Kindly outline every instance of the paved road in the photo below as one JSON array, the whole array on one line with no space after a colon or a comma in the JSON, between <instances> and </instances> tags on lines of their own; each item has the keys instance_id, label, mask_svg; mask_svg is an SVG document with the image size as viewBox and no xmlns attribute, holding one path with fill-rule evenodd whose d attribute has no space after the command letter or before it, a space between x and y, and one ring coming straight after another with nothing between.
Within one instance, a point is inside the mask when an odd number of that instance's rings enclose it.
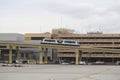
<instances>
[{"instance_id":1,"label":"paved road","mask_svg":"<svg viewBox=\"0 0 120 80\"><path fill-rule=\"evenodd\" d=\"M27 67L0 67L0 80L120 80L120 66L103 65L30 65Z\"/></svg>"}]
</instances>

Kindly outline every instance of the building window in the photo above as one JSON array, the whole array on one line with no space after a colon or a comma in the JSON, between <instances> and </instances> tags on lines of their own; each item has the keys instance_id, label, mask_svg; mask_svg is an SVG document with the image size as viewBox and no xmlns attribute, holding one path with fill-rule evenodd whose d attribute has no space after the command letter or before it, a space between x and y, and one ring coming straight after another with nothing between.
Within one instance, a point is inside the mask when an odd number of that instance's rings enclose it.
<instances>
[{"instance_id":1,"label":"building window","mask_svg":"<svg viewBox=\"0 0 120 80\"><path fill-rule=\"evenodd\" d=\"M6 48L6 46L0 46L0 48Z\"/></svg>"},{"instance_id":2,"label":"building window","mask_svg":"<svg viewBox=\"0 0 120 80\"><path fill-rule=\"evenodd\" d=\"M120 44L120 42L114 42L114 44Z\"/></svg>"},{"instance_id":3,"label":"building window","mask_svg":"<svg viewBox=\"0 0 120 80\"><path fill-rule=\"evenodd\" d=\"M31 37L31 40L43 40L45 38L43 37Z\"/></svg>"},{"instance_id":4,"label":"building window","mask_svg":"<svg viewBox=\"0 0 120 80\"><path fill-rule=\"evenodd\" d=\"M112 44L112 42L79 42L79 44Z\"/></svg>"},{"instance_id":5,"label":"building window","mask_svg":"<svg viewBox=\"0 0 120 80\"><path fill-rule=\"evenodd\" d=\"M9 56L9 54L4 54L4 56Z\"/></svg>"}]
</instances>

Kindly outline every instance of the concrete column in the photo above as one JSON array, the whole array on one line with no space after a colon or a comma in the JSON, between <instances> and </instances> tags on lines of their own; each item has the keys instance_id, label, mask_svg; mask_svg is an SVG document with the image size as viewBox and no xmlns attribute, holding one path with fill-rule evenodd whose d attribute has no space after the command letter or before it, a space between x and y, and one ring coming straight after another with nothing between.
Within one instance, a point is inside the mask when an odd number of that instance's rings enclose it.
<instances>
[{"instance_id":1,"label":"concrete column","mask_svg":"<svg viewBox=\"0 0 120 80\"><path fill-rule=\"evenodd\" d=\"M58 55L57 57L58 53L57 49L52 49L52 56L53 58L52 59L54 63L57 61L58 61Z\"/></svg>"},{"instance_id":2,"label":"concrete column","mask_svg":"<svg viewBox=\"0 0 120 80\"><path fill-rule=\"evenodd\" d=\"M47 48L45 49L44 50L44 63L47 64L48 62L47 54L48 50Z\"/></svg>"},{"instance_id":3,"label":"concrete column","mask_svg":"<svg viewBox=\"0 0 120 80\"><path fill-rule=\"evenodd\" d=\"M9 64L12 64L12 46L9 46Z\"/></svg>"},{"instance_id":4,"label":"concrete column","mask_svg":"<svg viewBox=\"0 0 120 80\"><path fill-rule=\"evenodd\" d=\"M82 51L80 51L79 54L79 61L83 60L82 59Z\"/></svg>"},{"instance_id":5,"label":"concrete column","mask_svg":"<svg viewBox=\"0 0 120 80\"><path fill-rule=\"evenodd\" d=\"M0 48L0 60L1 58L1 54L2 50Z\"/></svg>"},{"instance_id":6,"label":"concrete column","mask_svg":"<svg viewBox=\"0 0 120 80\"><path fill-rule=\"evenodd\" d=\"M114 64L114 57L112 57L112 64Z\"/></svg>"},{"instance_id":7,"label":"concrete column","mask_svg":"<svg viewBox=\"0 0 120 80\"><path fill-rule=\"evenodd\" d=\"M26 53L23 53L23 58L26 59Z\"/></svg>"},{"instance_id":8,"label":"concrete column","mask_svg":"<svg viewBox=\"0 0 120 80\"><path fill-rule=\"evenodd\" d=\"M16 47L17 56L16 57L18 58L16 58L19 62L20 58L20 47Z\"/></svg>"},{"instance_id":9,"label":"concrete column","mask_svg":"<svg viewBox=\"0 0 120 80\"><path fill-rule=\"evenodd\" d=\"M76 57L75 61L76 59L75 64L78 65L79 63L79 50L77 48L75 51L75 59Z\"/></svg>"},{"instance_id":10,"label":"concrete column","mask_svg":"<svg viewBox=\"0 0 120 80\"><path fill-rule=\"evenodd\" d=\"M39 63L42 64L43 64L43 58L42 49L43 48L39 47L40 52L39 59Z\"/></svg>"}]
</instances>

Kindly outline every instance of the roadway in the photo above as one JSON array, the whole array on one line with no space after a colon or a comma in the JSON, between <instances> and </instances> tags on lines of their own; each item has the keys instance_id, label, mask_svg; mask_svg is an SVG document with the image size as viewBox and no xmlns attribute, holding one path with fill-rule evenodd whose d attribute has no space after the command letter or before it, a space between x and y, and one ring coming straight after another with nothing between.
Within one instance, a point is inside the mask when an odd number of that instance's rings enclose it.
<instances>
[{"instance_id":1,"label":"roadway","mask_svg":"<svg viewBox=\"0 0 120 80\"><path fill-rule=\"evenodd\" d=\"M30 65L26 67L0 67L0 80L120 80L120 66L104 65Z\"/></svg>"}]
</instances>

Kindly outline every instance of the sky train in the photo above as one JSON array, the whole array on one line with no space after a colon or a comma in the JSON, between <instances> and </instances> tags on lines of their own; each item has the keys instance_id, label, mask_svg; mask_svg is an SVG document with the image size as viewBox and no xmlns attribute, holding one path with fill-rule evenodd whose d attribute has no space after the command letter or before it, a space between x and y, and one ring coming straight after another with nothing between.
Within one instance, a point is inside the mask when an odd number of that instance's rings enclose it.
<instances>
[{"instance_id":1,"label":"sky train","mask_svg":"<svg viewBox=\"0 0 120 80\"><path fill-rule=\"evenodd\" d=\"M80 45L77 41L73 40L65 40L59 41L56 39L42 39L44 40L40 43L43 44L51 44L58 45L62 45L75 46L80 46Z\"/></svg>"}]
</instances>

